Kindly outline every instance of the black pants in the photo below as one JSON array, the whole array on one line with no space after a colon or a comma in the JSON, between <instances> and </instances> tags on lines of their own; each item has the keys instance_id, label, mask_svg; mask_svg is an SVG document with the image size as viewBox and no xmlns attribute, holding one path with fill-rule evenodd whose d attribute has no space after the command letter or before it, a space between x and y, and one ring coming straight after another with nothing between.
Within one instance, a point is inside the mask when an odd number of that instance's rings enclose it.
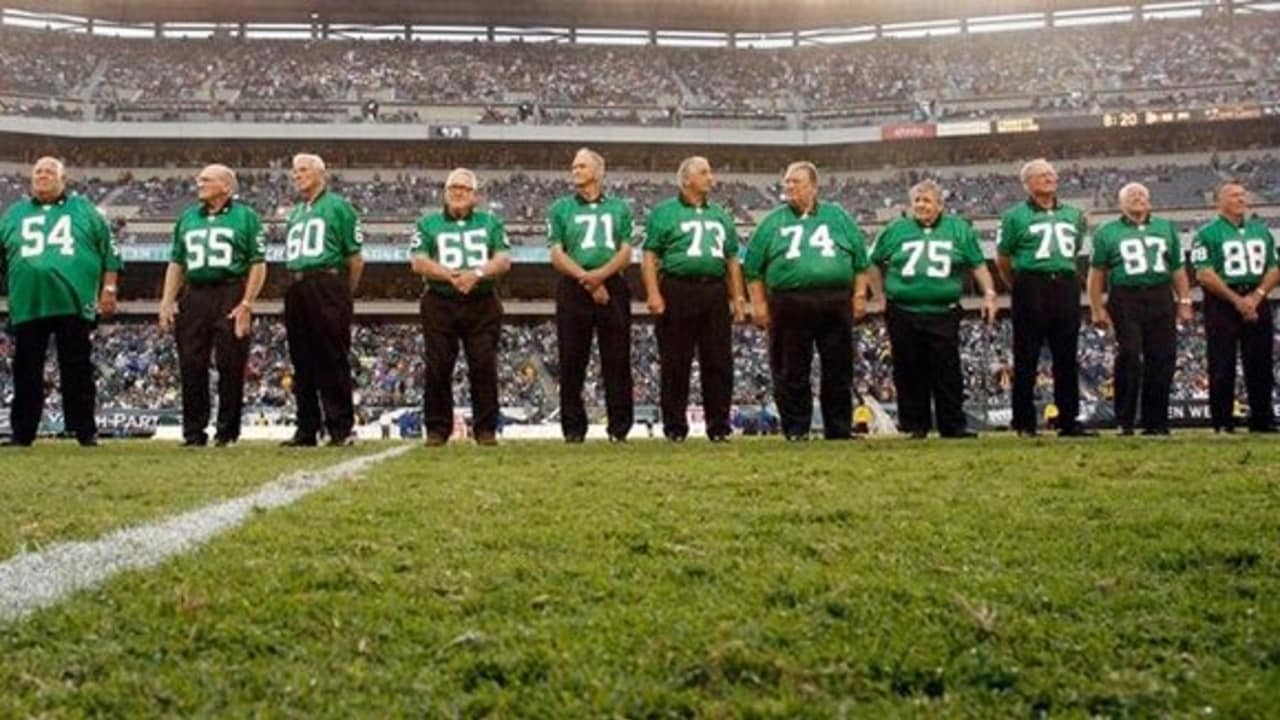
<instances>
[{"instance_id":1,"label":"black pants","mask_svg":"<svg viewBox=\"0 0 1280 720\"><path fill-rule=\"evenodd\" d=\"M1012 428L1021 431L1034 431L1037 427L1034 392L1041 349L1047 340L1051 352L1054 390L1054 401L1059 411L1059 429L1072 431L1078 422L1079 408L1079 390L1077 350L1080 327L1080 286L1075 274L1018 273L1012 289L1012 308L1014 372L1012 394Z\"/></svg>"},{"instance_id":2,"label":"black pants","mask_svg":"<svg viewBox=\"0 0 1280 720\"><path fill-rule=\"evenodd\" d=\"M497 357L503 311L501 302L492 294L450 297L427 291L420 301L420 315L424 338L425 365L424 390L424 424L428 435L447 439L453 427L453 391L452 378L460 344L466 356L472 401L473 435L496 434L499 412Z\"/></svg>"},{"instance_id":3,"label":"black pants","mask_svg":"<svg viewBox=\"0 0 1280 720\"><path fill-rule=\"evenodd\" d=\"M344 439L350 435L354 424L353 387L350 360L351 328L353 305L345 276L323 272L311 272L294 281L285 292L285 323L291 361L294 367L293 390L297 406L297 433L299 437L314 438L323 424L332 439Z\"/></svg>"},{"instance_id":4,"label":"black pants","mask_svg":"<svg viewBox=\"0 0 1280 720\"><path fill-rule=\"evenodd\" d=\"M1249 428L1254 429L1269 428L1274 422L1272 402L1273 378L1273 339L1272 308L1266 300L1258 305L1258 321L1245 323L1237 310L1229 303L1207 292L1204 301L1208 363L1211 418L1215 428L1230 428L1234 426L1233 409L1235 394L1237 345L1239 349L1244 372L1249 409ZM1237 293L1246 294L1254 290L1250 286L1232 287Z\"/></svg>"},{"instance_id":5,"label":"black pants","mask_svg":"<svg viewBox=\"0 0 1280 720\"><path fill-rule=\"evenodd\" d=\"M776 374L780 383L775 389L784 434L790 437L808 436L812 422L812 393L810 377L815 344L820 358L821 385L819 393L825 438L830 439L847 439L851 437L852 413L852 317L849 291L845 289L776 292L770 296L773 341L777 344L775 352L780 366Z\"/></svg>"},{"instance_id":6,"label":"black pants","mask_svg":"<svg viewBox=\"0 0 1280 720\"><path fill-rule=\"evenodd\" d=\"M628 285L621 276L615 275L604 283L611 297L607 305L597 305L589 293L571 278L562 277L557 285L556 298L556 316L560 378L561 425L564 437L583 437L587 431L587 418L582 395L593 335L598 338L602 379L604 383L608 419L607 432L611 437L625 438L631 429L634 418L633 382L630 363L631 325L630 296Z\"/></svg>"},{"instance_id":7,"label":"black pants","mask_svg":"<svg viewBox=\"0 0 1280 720\"><path fill-rule=\"evenodd\" d=\"M666 303L666 312L654 322L660 360L661 411L665 435L683 439L688 433L687 412L692 361L696 352L700 368L707 433L709 437L726 437L732 433L729 419L733 377L731 325L724 279L719 277L705 281L666 277L661 281L661 291Z\"/></svg>"},{"instance_id":8,"label":"black pants","mask_svg":"<svg viewBox=\"0 0 1280 720\"><path fill-rule=\"evenodd\" d=\"M243 279L220 284L192 286L181 302L181 311L174 325L179 358L183 407L182 419L184 439L203 441L210 416L209 371L211 353L218 372L218 408L216 434L219 439L233 441L239 438L243 405L244 378L250 341L249 337L235 338L234 322L226 316L235 309L243 296Z\"/></svg>"},{"instance_id":9,"label":"black pants","mask_svg":"<svg viewBox=\"0 0 1280 720\"><path fill-rule=\"evenodd\" d=\"M60 316L27 321L13 327L11 333L15 339L13 362L14 397L11 412L12 441L28 445L35 440L44 404L44 367L50 334L55 338L63 409L65 430L82 441L95 438L97 434L95 411L96 391L94 371L91 361L90 335L94 324L77 316Z\"/></svg>"},{"instance_id":10,"label":"black pants","mask_svg":"<svg viewBox=\"0 0 1280 720\"><path fill-rule=\"evenodd\" d=\"M941 314L911 313L891 303L886 308L886 322L892 350L893 374L897 397L899 428L906 433L926 432L931 428L935 409L939 433L945 437L966 432L966 423L963 411L963 378L959 354L959 310Z\"/></svg>"},{"instance_id":11,"label":"black pants","mask_svg":"<svg viewBox=\"0 0 1280 720\"><path fill-rule=\"evenodd\" d=\"M1168 430L1169 399L1176 361L1176 331L1175 306L1170 285L1166 284L1148 287L1112 287L1109 294L1108 309L1115 329L1118 347L1114 368L1115 411L1119 428L1130 429L1134 428L1140 402L1143 429L1155 431Z\"/></svg>"}]
</instances>

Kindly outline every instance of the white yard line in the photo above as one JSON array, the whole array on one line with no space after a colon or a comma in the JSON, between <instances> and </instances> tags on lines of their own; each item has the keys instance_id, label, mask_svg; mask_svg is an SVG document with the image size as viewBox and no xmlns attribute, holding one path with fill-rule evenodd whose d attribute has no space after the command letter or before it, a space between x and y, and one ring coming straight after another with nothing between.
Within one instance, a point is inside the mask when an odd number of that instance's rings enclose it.
<instances>
[{"instance_id":1,"label":"white yard line","mask_svg":"<svg viewBox=\"0 0 1280 720\"><path fill-rule=\"evenodd\" d=\"M241 525L256 512L288 505L315 491L352 476L383 460L401 455L414 446L404 445L313 471L296 471L281 476L252 493L155 522L115 531L97 540L59 543L37 552L22 553L0 564L0 622L19 620L38 610L52 605L74 592L95 587L121 572L153 567L176 555L191 551L220 533Z\"/></svg>"}]
</instances>

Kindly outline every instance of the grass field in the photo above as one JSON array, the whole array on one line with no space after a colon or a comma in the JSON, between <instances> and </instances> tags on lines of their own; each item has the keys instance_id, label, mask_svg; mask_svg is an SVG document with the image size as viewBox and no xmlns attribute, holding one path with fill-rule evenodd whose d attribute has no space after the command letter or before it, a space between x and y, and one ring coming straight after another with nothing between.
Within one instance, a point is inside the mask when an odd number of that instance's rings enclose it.
<instances>
[{"instance_id":1,"label":"grass field","mask_svg":"<svg viewBox=\"0 0 1280 720\"><path fill-rule=\"evenodd\" d=\"M569 446L548 442L414 451L253 521L155 570L129 573L24 620L0 626L0 717L708 717L1274 717L1280 700L1280 446L1274 440L1185 435L1168 441L983 438L980 442L902 441L793 445L776 440ZM91 454L60 446L0 458L0 519L56 518L57 529L34 538L4 526L6 549L102 531L247 491L285 469L323 466L374 447L310 453L255 446L193 454L158 445L111 445Z\"/></svg>"}]
</instances>

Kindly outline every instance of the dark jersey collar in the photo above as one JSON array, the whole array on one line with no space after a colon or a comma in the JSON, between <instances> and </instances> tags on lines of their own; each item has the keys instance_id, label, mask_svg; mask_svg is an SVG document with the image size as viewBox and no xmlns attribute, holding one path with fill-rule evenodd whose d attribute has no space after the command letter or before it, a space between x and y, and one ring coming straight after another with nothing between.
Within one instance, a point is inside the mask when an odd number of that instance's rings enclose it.
<instances>
[{"instance_id":1,"label":"dark jersey collar","mask_svg":"<svg viewBox=\"0 0 1280 720\"><path fill-rule=\"evenodd\" d=\"M909 216L912 222L922 229L936 229L941 225L946 213L940 212L931 223L926 224L921 222L920 220L913 215Z\"/></svg>"},{"instance_id":2,"label":"dark jersey collar","mask_svg":"<svg viewBox=\"0 0 1280 720\"><path fill-rule=\"evenodd\" d=\"M1144 220L1140 223L1134 221L1126 215L1122 213L1119 219L1125 224L1134 227L1141 225L1146 226L1151 224L1153 217L1149 212Z\"/></svg>"},{"instance_id":3,"label":"dark jersey collar","mask_svg":"<svg viewBox=\"0 0 1280 720\"><path fill-rule=\"evenodd\" d=\"M575 192L574 197L576 201L579 205L584 205L601 204L605 202L608 196L602 191L596 199L592 200L588 200L579 193Z\"/></svg>"},{"instance_id":4,"label":"dark jersey collar","mask_svg":"<svg viewBox=\"0 0 1280 720\"><path fill-rule=\"evenodd\" d=\"M794 217L799 218L809 216L817 216L823 206L823 202L819 200L815 200L812 210L808 213L801 213L789 202L785 203L785 207Z\"/></svg>"},{"instance_id":5,"label":"dark jersey collar","mask_svg":"<svg viewBox=\"0 0 1280 720\"><path fill-rule=\"evenodd\" d=\"M1223 223L1233 228L1239 229L1244 227L1248 224L1249 218L1248 216L1242 217L1241 222L1237 224L1220 213L1217 218Z\"/></svg>"},{"instance_id":6,"label":"dark jersey collar","mask_svg":"<svg viewBox=\"0 0 1280 720\"><path fill-rule=\"evenodd\" d=\"M475 209L473 206L464 216L454 216L450 211L446 203L442 209L442 216L445 220L451 222L464 221L470 221L475 214Z\"/></svg>"},{"instance_id":7,"label":"dark jersey collar","mask_svg":"<svg viewBox=\"0 0 1280 720\"><path fill-rule=\"evenodd\" d=\"M694 204L689 202L686 198L683 193L678 193L677 197L681 205L688 208L696 208L705 209L710 206L710 202L709 197L700 204Z\"/></svg>"},{"instance_id":8,"label":"dark jersey collar","mask_svg":"<svg viewBox=\"0 0 1280 720\"><path fill-rule=\"evenodd\" d=\"M32 203L37 205L46 206L56 205L60 206L65 203L69 196L69 193L64 190L57 198L50 202L44 202L37 198L33 193L29 194Z\"/></svg>"},{"instance_id":9,"label":"dark jersey collar","mask_svg":"<svg viewBox=\"0 0 1280 720\"><path fill-rule=\"evenodd\" d=\"M308 208L313 207L330 192L329 191L326 185L312 200L304 200L304 203Z\"/></svg>"}]
</instances>

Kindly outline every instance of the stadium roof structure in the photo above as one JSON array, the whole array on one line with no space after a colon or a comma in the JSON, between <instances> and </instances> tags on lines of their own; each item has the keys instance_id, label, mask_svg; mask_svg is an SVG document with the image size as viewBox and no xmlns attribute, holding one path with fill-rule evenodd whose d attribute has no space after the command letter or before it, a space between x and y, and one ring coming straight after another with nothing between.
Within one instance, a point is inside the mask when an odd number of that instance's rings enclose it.
<instances>
[{"instance_id":1,"label":"stadium roof structure","mask_svg":"<svg viewBox=\"0 0 1280 720\"><path fill-rule=\"evenodd\" d=\"M58 13L121 24L150 23L248 23L441 26L602 28L661 31L773 33L829 28L846 28L1034 13L1039 14L1107 7L1106 0L821 0L467 0L364 0L355 4L349 0L81 0L0 0L0 7L38 13Z\"/></svg>"}]
</instances>

